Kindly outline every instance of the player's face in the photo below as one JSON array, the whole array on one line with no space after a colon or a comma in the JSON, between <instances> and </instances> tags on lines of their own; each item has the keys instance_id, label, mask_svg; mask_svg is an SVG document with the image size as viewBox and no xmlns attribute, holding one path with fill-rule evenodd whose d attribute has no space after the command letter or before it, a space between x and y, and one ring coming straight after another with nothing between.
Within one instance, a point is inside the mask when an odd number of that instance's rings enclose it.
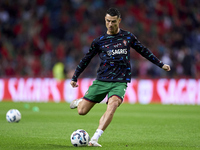
<instances>
[{"instance_id":1,"label":"player's face","mask_svg":"<svg viewBox=\"0 0 200 150\"><path fill-rule=\"evenodd\" d=\"M112 34L117 34L119 31L119 24L121 20L121 18L119 18L116 16L111 16L108 14L106 14L105 19L107 30L107 34L114 35Z\"/></svg>"}]
</instances>

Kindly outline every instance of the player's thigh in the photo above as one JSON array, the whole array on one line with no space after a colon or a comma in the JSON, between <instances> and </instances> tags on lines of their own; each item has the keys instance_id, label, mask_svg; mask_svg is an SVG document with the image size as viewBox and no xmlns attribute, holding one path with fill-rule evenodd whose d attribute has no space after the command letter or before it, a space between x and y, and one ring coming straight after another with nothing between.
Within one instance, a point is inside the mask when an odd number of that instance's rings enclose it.
<instances>
[{"instance_id":1,"label":"player's thigh","mask_svg":"<svg viewBox=\"0 0 200 150\"><path fill-rule=\"evenodd\" d=\"M114 85L113 86L111 90L108 94L108 103L109 101L113 96L114 98L115 99L120 99L121 101L122 102L124 98L127 87L127 83L123 83L117 82L112 84Z\"/></svg>"},{"instance_id":2,"label":"player's thigh","mask_svg":"<svg viewBox=\"0 0 200 150\"><path fill-rule=\"evenodd\" d=\"M106 96L109 91L109 87L108 89L110 83L101 81L95 80L91 86L90 86L88 90L85 94L83 98L91 102L98 103L100 103Z\"/></svg>"},{"instance_id":3,"label":"player's thigh","mask_svg":"<svg viewBox=\"0 0 200 150\"><path fill-rule=\"evenodd\" d=\"M80 115L84 115L87 114L96 103L88 101L89 100L84 99L79 103L78 108L78 112Z\"/></svg>"}]
</instances>

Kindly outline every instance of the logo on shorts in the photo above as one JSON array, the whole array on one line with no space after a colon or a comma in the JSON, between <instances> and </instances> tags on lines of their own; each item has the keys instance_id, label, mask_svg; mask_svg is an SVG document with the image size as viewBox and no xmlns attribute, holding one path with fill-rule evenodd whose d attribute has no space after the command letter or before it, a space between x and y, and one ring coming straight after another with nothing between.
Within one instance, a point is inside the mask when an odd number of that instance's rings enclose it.
<instances>
[{"instance_id":1,"label":"logo on shorts","mask_svg":"<svg viewBox=\"0 0 200 150\"><path fill-rule=\"evenodd\" d=\"M89 92L88 91L84 94L87 95Z\"/></svg>"},{"instance_id":2,"label":"logo on shorts","mask_svg":"<svg viewBox=\"0 0 200 150\"><path fill-rule=\"evenodd\" d=\"M125 94L124 92L124 95L121 97L124 98ZM123 90L126 92L126 89Z\"/></svg>"}]
</instances>

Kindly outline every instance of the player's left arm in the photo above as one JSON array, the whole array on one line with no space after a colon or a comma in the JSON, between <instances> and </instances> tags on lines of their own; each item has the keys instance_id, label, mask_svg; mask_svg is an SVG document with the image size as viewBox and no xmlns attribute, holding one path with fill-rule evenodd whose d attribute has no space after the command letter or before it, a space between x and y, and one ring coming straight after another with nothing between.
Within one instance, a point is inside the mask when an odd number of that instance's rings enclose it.
<instances>
[{"instance_id":1,"label":"player's left arm","mask_svg":"<svg viewBox=\"0 0 200 150\"><path fill-rule=\"evenodd\" d=\"M165 64L162 66L162 69L166 71L170 71L171 69L169 65Z\"/></svg>"},{"instance_id":2,"label":"player's left arm","mask_svg":"<svg viewBox=\"0 0 200 150\"><path fill-rule=\"evenodd\" d=\"M131 47L133 48L144 57L153 63L166 71L170 71L170 66L166 64L165 64L156 57L150 50L140 43L135 36L131 34Z\"/></svg>"}]
</instances>

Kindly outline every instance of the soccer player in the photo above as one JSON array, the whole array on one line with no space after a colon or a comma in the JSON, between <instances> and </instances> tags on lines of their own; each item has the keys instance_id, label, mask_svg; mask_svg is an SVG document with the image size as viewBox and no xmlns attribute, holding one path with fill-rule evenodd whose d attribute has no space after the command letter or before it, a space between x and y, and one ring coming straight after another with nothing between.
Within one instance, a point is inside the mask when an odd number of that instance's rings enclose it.
<instances>
[{"instance_id":1,"label":"soccer player","mask_svg":"<svg viewBox=\"0 0 200 150\"><path fill-rule=\"evenodd\" d=\"M70 107L72 109L77 108L79 115L86 115L96 103L100 103L104 99L107 94L108 96L107 105L107 109L99 121L99 125L96 131L90 141L88 146L93 146L102 147L98 142L99 138L110 123L116 110L120 105L123 101L127 86L127 83L131 81L130 50L131 46L134 49L144 57L159 67L166 71L170 71L170 66L162 62L147 48L141 44L133 34L118 27L121 21L120 12L115 8L109 8L106 13L105 17L105 21L107 32L95 39L93 41L89 50L77 67L70 83L72 87L78 87L77 82L78 77L84 70L95 55L98 54L101 61L100 66L97 72L97 77L96 79L85 94L83 98L77 99L71 102Z\"/></svg>"}]
</instances>

